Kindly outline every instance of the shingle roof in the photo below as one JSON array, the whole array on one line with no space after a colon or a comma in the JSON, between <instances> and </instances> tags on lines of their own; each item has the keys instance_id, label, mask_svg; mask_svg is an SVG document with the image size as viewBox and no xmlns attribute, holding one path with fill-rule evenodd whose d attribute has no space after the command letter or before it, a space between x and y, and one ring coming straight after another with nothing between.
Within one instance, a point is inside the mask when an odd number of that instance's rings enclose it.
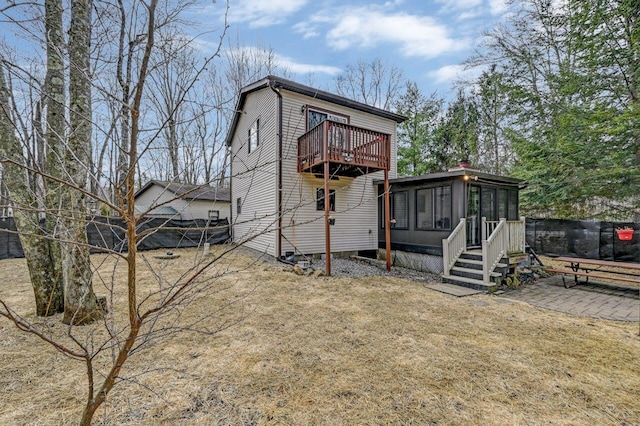
<instances>
[{"instance_id":1,"label":"shingle roof","mask_svg":"<svg viewBox=\"0 0 640 426\"><path fill-rule=\"evenodd\" d=\"M162 206L151 209L148 213L148 216L172 216L179 217L180 213L177 210L170 206ZM149 206L135 206L135 214L139 215L147 211Z\"/></svg>"},{"instance_id":2,"label":"shingle roof","mask_svg":"<svg viewBox=\"0 0 640 426\"><path fill-rule=\"evenodd\" d=\"M151 180L135 193L136 198L143 193L153 185L158 185L171 192L177 196L185 200L219 201L226 202L230 202L230 193L229 188L214 187L206 185L197 185L174 182Z\"/></svg>"}]
</instances>

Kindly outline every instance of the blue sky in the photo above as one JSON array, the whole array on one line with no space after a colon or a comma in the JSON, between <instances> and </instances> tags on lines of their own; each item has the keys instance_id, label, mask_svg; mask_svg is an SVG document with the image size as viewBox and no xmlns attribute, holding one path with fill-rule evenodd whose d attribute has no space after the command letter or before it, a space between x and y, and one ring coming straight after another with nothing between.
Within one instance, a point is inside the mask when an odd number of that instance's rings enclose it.
<instances>
[{"instance_id":1,"label":"blue sky","mask_svg":"<svg viewBox=\"0 0 640 426\"><path fill-rule=\"evenodd\" d=\"M332 87L332 80L349 64L354 64L360 60L368 61L378 58L401 69L405 77L417 82L423 93L429 94L435 91L441 96L448 96L453 82L461 71L460 63L471 55L481 41L483 32L492 28L507 12L506 0L401 0L379 1L343 0L231 0L229 14L229 36L245 45L271 47L278 56L278 61L293 72L295 80L304 83L313 82L315 86L326 89ZM218 0L204 8L199 15L203 21L215 25L225 7L225 1Z\"/></svg>"},{"instance_id":2,"label":"blue sky","mask_svg":"<svg viewBox=\"0 0 640 426\"><path fill-rule=\"evenodd\" d=\"M436 91L440 97L451 97L451 84L463 73L461 62L472 55L481 42L483 32L490 30L508 13L507 0L229 0L227 39L233 44L237 41L247 47L272 48L277 55L278 63L292 72L294 81L332 91L334 78L350 64L377 59L401 69L405 78L416 81L425 96ZM198 22L191 29L198 34L206 57L206 47L217 43L227 0L201 0L196 2L186 18ZM5 39L10 45L26 47L27 40L14 38L12 28L4 23L0 27L0 40ZM19 17L24 8L18 8L14 11Z\"/></svg>"}]
</instances>

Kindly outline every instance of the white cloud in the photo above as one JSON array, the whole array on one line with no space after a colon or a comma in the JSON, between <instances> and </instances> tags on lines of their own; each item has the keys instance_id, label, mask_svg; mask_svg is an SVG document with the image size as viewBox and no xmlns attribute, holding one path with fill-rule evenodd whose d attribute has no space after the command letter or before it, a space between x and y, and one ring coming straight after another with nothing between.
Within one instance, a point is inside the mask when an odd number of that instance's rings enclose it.
<instances>
[{"instance_id":1,"label":"white cloud","mask_svg":"<svg viewBox=\"0 0 640 426\"><path fill-rule=\"evenodd\" d=\"M492 15L499 15L507 11L508 7L506 0L489 0L489 5L490 11Z\"/></svg>"},{"instance_id":2,"label":"white cloud","mask_svg":"<svg viewBox=\"0 0 640 426\"><path fill-rule=\"evenodd\" d=\"M441 84L450 82L458 78L460 74L464 67L460 65L447 65L429 73L428 72L428 76L434 79L436 83Z\"/></svg>"},{"instance_id":3,"label":"white cloud","mask_svg":"<svg viewBox=\"0 0 640 426\"><path fill-rule=\"evenodd\" d=\"M339 74L342 70L338 67L322 65L312 64L308 64L296 62L291 58L283 56L276 56L279 64L295 73L306 74L315 74L313 73L326 74L332 76Z\"/></svg>"},{"instance_id":4,"label":"white cloud","mask_svg":"<svg viewBox=\"0 0 640 426\"><path fill-rule=\"evenodd\" d=\"M467 10L471 8L479 6L482 4L482 0L437 0L435 2L443 5L442 9L445 11L458 10Z\"/></svg>"},{"instance_id":5,"label":"white cloud","mask_svg":"<svg viewBox=\"0 0 640 426\"><path fill-rule=\"evenodd\" d=\"M467 68L463 65L447 65L428 73L428 77L433 78L435 83L438 84L450 83L454 81L463 79L466 80L471 80L477 78L482 73L482 67Z\"/></svg>"},{"instance_id":6,"label":"white cloud","mask_svg":"<svg viewBox=\"0 0 640 426\"><path fill-rule=\"evenodd\" d=\"M298 62L294 59L289 57L280 55L271 50L265 49L258 46L245 46L237 49L233 49L228 52L231 56L238 58L244 58L254 64L270 64L275 68L298 74L326 74L332 76L339 74L342 70L339 67L316 64L310 64Z\"/></svg>"},{"instance_id":7,"label":"white cloud","mask_svg":"<svg viewBox=\"0 0 640 426\"><path fill-rule=\"evenodd\" d=\"M292 27L295 32L302 34L303 38L306 39L317 37L321 34L314 26L307 22L302 22L296 24Z\"/></svg>"},{"instance_id":8,"label":"white cloud","mask_svg":"<svg viewBox=\"0 0 640 426\"><path fill-rule=\"evenodd\" d=\"M254 28L270 26L282 23L291 15L297 12L305 6L309 0L238 0L230 3L228 17L230 22L248 22L250 27Z\"/></svg>"},{"instance_id":9,"label":"white cloud","mask_svg":"<svg viewBox=\"0 0 640 426\"><path fill-rule=\"evenodd\" d=\"M398 46L399 50L404 56L430 58L436 57L444 53L465 49L469 44L465 41L452 38L449 34L448 28L429 16L421 16L402 13L393 13L369 7L365 8L344 8L340 10L334 10L332 14L321 12L315 15L304 25L298 26L298 32L303 28L310 32L319 32L318 27L328 25L330 27L326 32L327 45L338 50L379 47L385 44Z\"/></svg>"}]
</instances>

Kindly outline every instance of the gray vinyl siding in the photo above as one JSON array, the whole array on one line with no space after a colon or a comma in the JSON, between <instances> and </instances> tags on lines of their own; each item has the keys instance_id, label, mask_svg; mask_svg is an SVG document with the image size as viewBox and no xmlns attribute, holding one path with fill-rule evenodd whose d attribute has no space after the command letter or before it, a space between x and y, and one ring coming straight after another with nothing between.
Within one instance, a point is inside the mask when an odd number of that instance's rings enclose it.
<instances>
[{"instance_id":1,"label":"gray vinyl siding","mask_svg":"<svg viewBox=\"0 0 640 426\"><path fill-rule=\"evenodd\" d=\"M231 170L232 174L231 203L233 226L233 239L235 243L242 243L251 248L276 256L277 202L277 169L276 165L277 151L276 123L277 97L268 87L250 94L247 98L231 144ZM248 153L248 129L256 120L260 120L258 149ZM241 214L237 214L236 199L242 198Z\"/></svg>"},{"instance_id":2,"label":"gray vinyl siding","mask_svg":"<svg viewBox=\"0 0 640 426\"><path fill-rule=\"evenodd\" d=\"M307 254L325 253L325 241L324 212L316 210L316 189L323 186L324 180L307 173L297 174L297 138L305 133L305 115L302 106L309 105L349 116L349 124L393 135L392 136L392 156L390 178L396 177L396 125L394 121L290 92L283 91L283 222L282 253L293 250L294 244L299 252ZM330 181L330 188L336 190L336 212L331 214L336 220L335 225L331 226L331 252L338 252L376 249L378 245L377 236L378 211L377 206L377 189L373 184L374 179L383 179L385 173L381 171L356 178L342 178Z\"/></svg>"}]
</instances>

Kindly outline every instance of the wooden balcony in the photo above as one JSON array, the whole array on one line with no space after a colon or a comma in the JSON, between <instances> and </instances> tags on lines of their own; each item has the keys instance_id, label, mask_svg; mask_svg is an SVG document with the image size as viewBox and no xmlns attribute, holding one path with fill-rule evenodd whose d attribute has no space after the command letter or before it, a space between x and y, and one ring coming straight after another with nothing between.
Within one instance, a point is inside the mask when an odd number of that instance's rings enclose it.
<instances>
[{"instance_id":1,"label":"wooden balcony","mask_svg":"<svg viewBox=\"0 0 640 426\"><path fill-rule=\"evenodd\" d=\"M326 120L298 138L298 164L297 169L299 173L312 173L318 175L324 175L324 163L329 162L329 172L331 176L343 176L354 177L382 170L390 170L390 151L391 135L341 123Z\"/></svg>"}]
</instances>

